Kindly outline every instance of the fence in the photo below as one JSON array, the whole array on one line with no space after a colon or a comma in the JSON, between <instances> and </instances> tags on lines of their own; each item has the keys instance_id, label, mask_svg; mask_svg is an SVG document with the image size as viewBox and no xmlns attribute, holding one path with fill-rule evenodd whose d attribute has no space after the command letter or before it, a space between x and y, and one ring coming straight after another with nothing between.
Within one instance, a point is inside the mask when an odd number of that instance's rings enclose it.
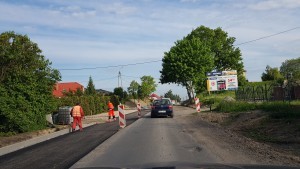
<instances>
[{"instance_id":1,"label":"fence","mask_svg":"<svg viewBox=\"0 0 300 169\"><path fill-rule=\"evenodd\" d=\"M276 101L283 100L281 101L290 100L296 100L300 99L300 86L288 87L283 88L274 84L264 84L262 85L251 86L239 87L236 91L236 98L237 100L246 101L273 101L278 100Z\"/></svg>"}]
</instances>

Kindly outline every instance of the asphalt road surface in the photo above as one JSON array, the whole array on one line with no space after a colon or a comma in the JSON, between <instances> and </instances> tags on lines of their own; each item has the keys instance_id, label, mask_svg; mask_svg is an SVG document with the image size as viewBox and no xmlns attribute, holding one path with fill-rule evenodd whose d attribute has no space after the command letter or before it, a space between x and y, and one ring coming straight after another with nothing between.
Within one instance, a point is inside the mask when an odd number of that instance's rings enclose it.
<instances>
[{"instance_id":1,"label":"asphalt road surface","mask_svg":"<svg viewBox=\"0 0 300 169\"><path fill-rule=\"evenodd\" d=\"M148 114L130 126L119 132L106 141L101 145L74 165L72 168L101 167L116 167L123 168L121 167L134 168L146 168L167 163L167 164L184 163L198 164L201 163L215 163L221 161L215 155L209 152L195 141L190 135L183 131L182 126L177 122L176 117L177 116L183 113L181 106L175 108L175 118L150 118L150 114Z\"/></svg>"},{"instance_id":2,"label":"asphalt road surface","mask_svg":"<svg viewBox=\"0 0 300 169\"><path fill-rule=\"evenodd\" d=\"M37 144L14 152L1 156L0 157L0 169L6 169L11 168L16 169L35 168L33 169L69 168L80 159L86 155L103 142L114 134L119 131L118 121L114 121L116 122L98 124L85 128L83 132L79 132L79 131L54 138L50 140L43 142ZM126 116L127 120L126 119L127 125L129 125L139 118L137 118L137 113L133 113ZM143 116L146 112L142 112Z\"/></svg>"},{"instance_id":3,"label":"asphalt road surface","mask_svg":"<svg viewBox=\"0 0 300 169\"><path fill-rule=\"evenodd\" d=\"M91 169L102 168L205 168L230 169L234 168L261 169L286 169L290 167L276 166L270 166L259 163L255 160L247 156L247 153L241 152L233 146L229 144L221 144L226 141L224 137L217 140L209 136L214 136L218 135L218 129L205 122L199 121L201 127L193 127L192 120L186 120L194 117L195 110L187 107L178 107L174 106L174 118L150 118L150 112L142 118L131 125L123 129L108 139L90 153L74 164L71 168L87 168ZM206 136L203 131L213 131Z\"/></svg>"},{"instance_id":4,"label":"asphalt road surface","mask_svg":"<svg viewBox=\"0 0 300 169\"><path fill-rule=\"evenodd\" d=\"M235 168L269 169L290 168L285 167L251 166L246 167L242 166L234 167L228 164L236 163L241 164L243 158L244 160L243 164L258 164L248 159L241 154L236 153L236 149L231 150L228 144L219 144L226 141L223 138L216 140L201 134L201 130L208 131L213 127L205 123L195 128L191 128L191 120L186 121L187 117L192 118L191 114L196 110L184 107L174 107L174 118L150 118L149 110L142 112L143 117L137 121L137 113L127 115L127 124L132 124L120 130L117 122L98 124L84 129L84 132L76 132L64 135L0 157L0 169L13 168L94 168L153 168L157 167L180 168L216 168L220 169ZM216 135L216 130L211 130L210 135ZM235 159L233 161L225 159ZM194 132L198 134L190 134Z\"/></svg>"}]
</instances>

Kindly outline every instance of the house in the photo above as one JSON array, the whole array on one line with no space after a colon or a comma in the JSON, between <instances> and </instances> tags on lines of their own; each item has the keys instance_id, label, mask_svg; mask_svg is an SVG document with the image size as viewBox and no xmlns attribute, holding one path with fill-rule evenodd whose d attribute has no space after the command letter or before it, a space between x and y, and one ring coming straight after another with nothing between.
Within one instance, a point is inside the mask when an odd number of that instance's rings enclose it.
<instances>
[{"instance_id":1,"label":"house","mask_svg":"<svg viewBox=\"0 0 300 169\"><path fill-rule=\"evenodd\" d=\"M159 99L162 98L158 96L158 95L154 93L150 95L150 99L153 100Z\"/></svg>"},{"instance_id":2,"label":"house","mask_svg":"<svg viewBox=\"0 0 300 169\"><path fill-rule=\"evenodd\" d=\"M80 91L84 92L84 86L76 82L67 82L65 83L56 83L54 87L53 94L56 97L60 97L64 96L64 93L67 92L76 92L78 88Z\"/></svg>"}]
</instances>

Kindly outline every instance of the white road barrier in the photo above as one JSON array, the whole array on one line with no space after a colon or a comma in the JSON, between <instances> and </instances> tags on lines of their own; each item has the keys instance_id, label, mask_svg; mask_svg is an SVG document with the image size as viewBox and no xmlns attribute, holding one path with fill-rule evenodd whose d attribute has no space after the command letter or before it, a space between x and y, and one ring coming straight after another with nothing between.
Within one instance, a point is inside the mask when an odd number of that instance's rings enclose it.
<instances>
[{"instance_id":1,"label":"white road barrier","mask_svg":"<svg viewBox=\"0 0 300 169\"><path fill-rule=\"evenodd\" d=\"M121 128L127 127L126 126L125 111L125 109L124 105L118 105L119 117L119 124Z\"/></svg>"},{"instance_id":2,"label":"white road barrier","mask_svg":"<svg viewBox=\"0 0 300 169\"><path fill-rule=\"evenodd\" d=\"M200 107L200 103L199 98L195 98L196 111L199 112L201 111Z\"/></svg>"}]
</instances>

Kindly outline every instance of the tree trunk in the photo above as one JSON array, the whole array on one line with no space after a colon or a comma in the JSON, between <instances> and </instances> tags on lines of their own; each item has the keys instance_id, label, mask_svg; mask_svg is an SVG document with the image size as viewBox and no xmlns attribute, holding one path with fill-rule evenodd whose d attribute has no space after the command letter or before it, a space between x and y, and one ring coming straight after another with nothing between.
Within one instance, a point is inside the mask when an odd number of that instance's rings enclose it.
<instances>
[{"instance_id":1,"label":"tree trunk","mask_svg":"<svg viewBox=\"0 0 300 169\"><path fill-rule=\"evenodd\" d=\"M190 90L188 86L186 86L188 96L189 100L189 103L193 103L191 102L192 98Z\"/></svg>"}]
</instances>

